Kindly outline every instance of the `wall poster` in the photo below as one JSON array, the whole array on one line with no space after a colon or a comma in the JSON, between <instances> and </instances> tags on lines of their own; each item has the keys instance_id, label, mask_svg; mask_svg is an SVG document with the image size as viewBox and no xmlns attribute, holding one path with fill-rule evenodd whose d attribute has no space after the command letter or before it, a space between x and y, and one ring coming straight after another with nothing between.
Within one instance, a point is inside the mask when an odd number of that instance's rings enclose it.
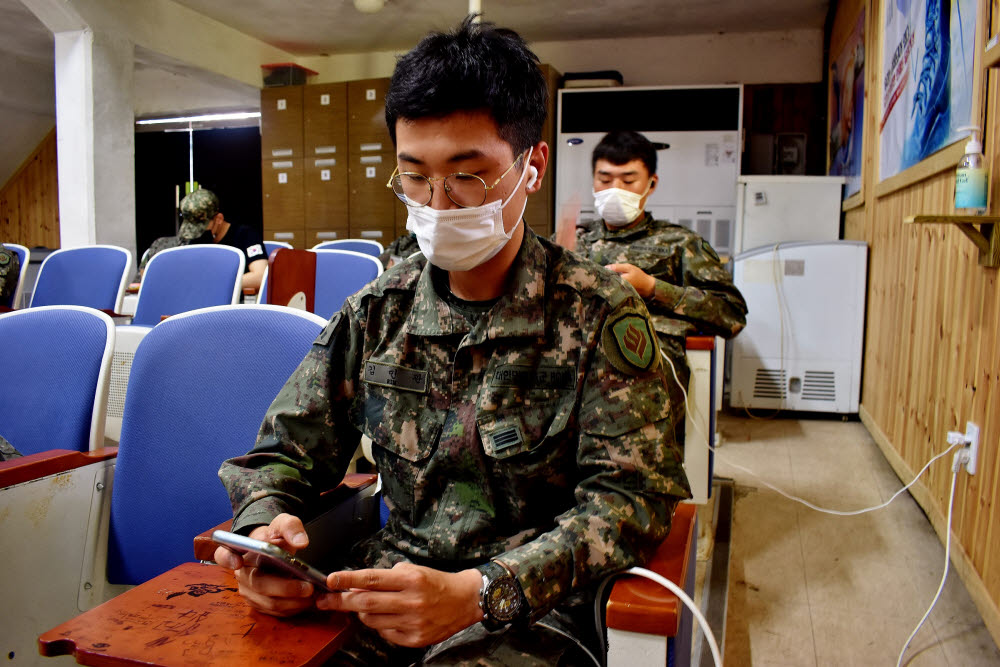
<instances>
[{"instance_id":1,"label":"wall poster","mask_svg":"<svg viewBox=\"0 0 1000 667\"><path fill-rule=\"evenodd\" d=\"M829 78L831 88L830 92L829 135L830 140L828 174L846 176L846 183L843 195L845 199L859 192L861 184L862 142L864 117L865 61L865 11L863 7L851 33L838 53L831 54Z\"/></svg>"},{"instance_id":2,"label":"wall poster","mask_svg":"<svg viewBox=\"0 0 1000 667\"><path fill-rule=\"evenodd\" d=\"M884 15L880 136L880 181L890 177L917 163L967 134L956 129L969 124L974 77L974 63L976 0L886 0Z\"/></svg>"}]
</instances>

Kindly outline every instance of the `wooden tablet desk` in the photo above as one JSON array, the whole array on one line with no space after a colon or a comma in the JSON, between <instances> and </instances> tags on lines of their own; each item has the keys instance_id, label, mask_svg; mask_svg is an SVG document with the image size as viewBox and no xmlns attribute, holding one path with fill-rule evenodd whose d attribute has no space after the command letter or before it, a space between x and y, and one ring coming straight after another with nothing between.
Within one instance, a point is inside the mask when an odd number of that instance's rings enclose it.
<instances>
[{"instance_id":1,"label":"wooden tablet desk","mask_svg":"<svg viewBox=\"0 0 1000 667\"><path fill-rule=\"evenodd\" d=\"M185 563L41 635L38 640L40 654L47 656L72 654L79 664L101 667L124 665L158 665L169 667L272 665L293 666L320 665L344 644L351 621L347 614L332 612L312 612L284 620L253 611L240 596L232 572L213 564Z\"/></svg>"}]
</instances>

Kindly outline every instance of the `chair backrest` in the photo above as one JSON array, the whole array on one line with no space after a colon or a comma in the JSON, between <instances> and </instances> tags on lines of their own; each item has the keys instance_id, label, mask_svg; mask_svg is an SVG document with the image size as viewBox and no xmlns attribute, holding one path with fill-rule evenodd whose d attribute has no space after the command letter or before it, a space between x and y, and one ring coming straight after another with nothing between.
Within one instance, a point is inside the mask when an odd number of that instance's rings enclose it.
<instances>
[{"instance_id":1,"label":"chair backrest","mask_svg":"<svg viewBox=\"0 0 1000 667\"><path fill-rule=\"evenodd\" d=\"M211 244L201 244L170 248L160 251L150 259L143 276L137 299L136 311L131 324L153 326L160 322L164 315L171 316L184 312L213 306L239 303L241 292L241 281L245 266L245 258L241 251L230 246Z\"/></svg>"},{"instance_id":2,"label":"chair backrest","mask_svg":"<svg viewBox=\"0 0 1000 667\"><path fill-rule=\"evenodd\" d=\"M280 241L271 241L265 240L264 243L266 256L269 257L273 251L279 248L284 248L291 249L294 247L292 245L286 242Z\"/></svg>"},{"instance_id":3,"label":"chair backrest","mask_svg":"<svg viewBox=\"0 0 1000 667\"><path fill-rule=\"evenodd\" d=\"M316 271L317 254L312 250L283 249L270 255L268 265L259 290L259 302L287 306L291 306L311 312L315 309ZM270 279L274 276L275 280Z\"/></svg>"},{"instance_id":4,"label":"chair backrest","mask_svg":"<svg viewBox=\"0 0 1000 667\"><path fill-rule=\"evenodd\" d=\"M373 240L365 239L340 239L336 240L325 241L317 244L311 248L315 250L322 249L332 249L347 250L367 254L377 258L383 253L384 249L381 243Z\"/></svg>"},{"instance_id":5,"label":"chair backrest","mask_svg":"<svg viewBox=\"0 0 1000 667\"><path fill-rule=\"evenodd\" d=\"M3 352L4 371L11 380L8 389L0 392L0 434L24 455L55 449L86 451L103 447L104 425L110 366L115 339L114 323L108 315L94 309L76 306L49 306L21 310L0 315L0 348Z\"/></svg>"},{"instance_id":6,"label":"chair backrest","mask_svg":"<svg viewBox=\"0 0 1000 667\"><path fill-rule=\"evenodd\" d=\"M275 255L261 286L260 298L272 302L272 295L287 295L303 291L308 310L328 319L341 308L346 298L353 294L380 275L383 270L381 263L371 255L345 250L324 249L304 251L299 250L283 251ZM308 271L301 270L304 263L293 258L303 257L304 252L314 253L316 258L314 290L310 293L309 287L301 282L311 277L312 266Z\"/></svg>"},{"instance_id":7,"label":"chair backrest","mask_svg":"<svg viewBox=\"0 0 1000 667\"><path fill-rule=\"evenodd\" d=\"M6 302L0 302L0 304L12 308L19 308L24 287L25 281L25 277L30 259L30 250L24 246L10 243L3 243L4 247L12 251L18 256L19 262L19 273L17 285Z\"/></svg>"},{"instance_id":8,"label":"chair backrest","mask_svg":"<svg viewBox=\"0 0 1000 667\"><path fill-rule=\"evenodd\" d=\"M380 275L384 268L375 256L347 250L313 250L317 253L315 306L314 313L328 319L340 310L345 300Z\"/></svg>"},{"instance_id":9,"label":"chair backrest","mask_svg":"<svg viewBox=\"0 0 1000 667\"><path fill-rule=\"evenodd\" d=\"M31 297L30 307L53 305L76 305L119 312L127 283L133 268L133 257L130 250L105 244L73 248L59 249L52 252L42 261Z\"/></svg>"},{"instance_id":10,"label":"chair backrest","mask_svg":"<svg viewBox=\"0 0 1000 667\"><path fill-rule=\"evenodd\" d=\"M238 305L203 309L174 316L152 329L143 339L136 352L129 381L111 503L107 576L111 583L139 583L191 559L193 537L232 516L232 507L216 475L222 460L247 453L253 445L266 410L326 324L316 315L283 307L263 305Z\"/></svg>"}]
</instances>

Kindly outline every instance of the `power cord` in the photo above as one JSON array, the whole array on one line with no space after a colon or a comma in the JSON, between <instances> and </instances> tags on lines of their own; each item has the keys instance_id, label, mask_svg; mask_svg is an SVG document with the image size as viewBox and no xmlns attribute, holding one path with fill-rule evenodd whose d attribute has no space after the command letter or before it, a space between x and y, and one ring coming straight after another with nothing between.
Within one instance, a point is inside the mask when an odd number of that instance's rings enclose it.
<instances>
[{"instance_id":1,"label":"power cord","mask_svg":"<svg viewBox=\"0 0 1000 667\"><path fill-rule=\"evenodd\" d=\"M946 551L943 573L936 593L930 605L918 624L912 632L903 647L897 660L896 667L900 667L904 654L914 637L927 619L938 600L943 590L949 569L950 563L951 531L956 482L960 466L960 460L961 452L957 452L955 457L950 493L947 522Z\"/></svg>"},{"instance_id":2,"label":"power cord","mask_svg":"<svg viewBox=\"0 0 1000 667\"><path fill-rule=\"evenodd\" d=\"M692 613L699 624L709 645L713 658L716 667L722 667L722 657L715 636L701 611L690 597L678 586L673 582L659 574L645 568L633 567L625 571L606 577L597 590L595 604L595 624L598 630L598 634L602 656L606 656L608 648L605 644L604 633L604 625L602 621L601 606L606 586L615 578L624 574L630 574L638 576L654 581L674 593ZM588 650L587 653L598 667L603 666Z\"/></svg>"},{"instance_id":3,"label":"power cord","mask_svg":"<svg viewBox=\"0 0 1000 667\"><path fill-rule=\"evenodd\" d=\"M857 510L843 511L820 507L804 499L789 493L769 483L752 470L730 461L727 464L751 475L765 486L790 500L797 502L816 511L839 516L853 516L881 509L887 506L901 494L910 488L935 461L952 451L955 447L965 445L964 440L949 437L949 447L929 460L910 482L900 489L888 500L882 504ZM672 360L661 349L661 355L667 362L672 370L674 379L683 394L686 414L691 410L688 395L678 376ZM700 437L704 438L705 445L712 453L721 454L716 448L708 443L709 439L701 428L697 419L691 419Z\"/></svg>"}]
</instances>

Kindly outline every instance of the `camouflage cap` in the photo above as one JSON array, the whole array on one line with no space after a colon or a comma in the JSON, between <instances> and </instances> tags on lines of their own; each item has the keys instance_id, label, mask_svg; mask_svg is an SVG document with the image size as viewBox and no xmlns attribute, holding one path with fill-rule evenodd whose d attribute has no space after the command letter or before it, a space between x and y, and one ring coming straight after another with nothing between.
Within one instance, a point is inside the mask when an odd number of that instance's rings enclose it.
<instances>
[{"instance_id":1,"label":"camouflage cap","mask_svg":"<svg viewBox=\"0 0 1000 667\"><path fill-rule=\"evenodd\" d=\"M189 241L197 238L205 232L209 223L219 213L219 201L217 196L211 191L204 189L199 189L186 196L181 202L180 207L182 219L178 235L183 239Z\"/></svg>"}]
</instances>

